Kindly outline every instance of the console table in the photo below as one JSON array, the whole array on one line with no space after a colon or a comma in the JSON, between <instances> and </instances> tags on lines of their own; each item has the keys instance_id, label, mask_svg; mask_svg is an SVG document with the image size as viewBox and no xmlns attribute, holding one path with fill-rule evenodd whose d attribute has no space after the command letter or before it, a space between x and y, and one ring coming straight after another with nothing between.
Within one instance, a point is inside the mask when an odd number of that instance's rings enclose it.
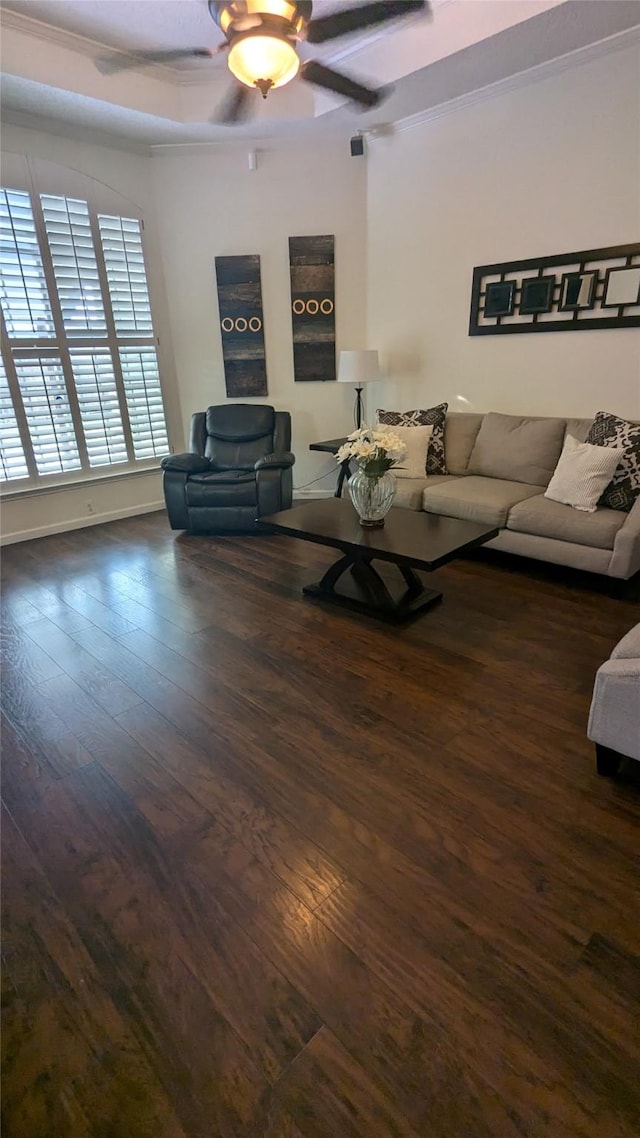
<instances>
[{"instance_id":1,"label":"console table","mask_svg":"<svg viewBox=\"0 0 640 1138\"><path fill-rule=\"evenodd\" d=\"M311 451L317 451L335 454L342 445L347 441L346 437L317 442L308 445ZM342 491L345 478L348 480L351 474L350 465L350 461L347 459L340 464L336 488L334 496L338 498L342 497Z\"/></svg>"}]
</instances>

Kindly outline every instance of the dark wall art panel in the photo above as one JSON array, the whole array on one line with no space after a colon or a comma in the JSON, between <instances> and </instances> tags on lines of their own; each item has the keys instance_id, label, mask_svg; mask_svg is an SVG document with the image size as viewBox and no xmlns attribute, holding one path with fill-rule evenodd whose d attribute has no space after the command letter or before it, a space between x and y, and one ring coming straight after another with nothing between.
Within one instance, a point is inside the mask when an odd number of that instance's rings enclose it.
<instances>
[{"instance_id":1,"label":"dark wall art panel","mask_svg":"<svg viewBox=\"0 0 640 1138\"><path fill-rule=\"evenodd\" d=\"M336 379L335 340L335 282L334 239L333 235L289 237L294 367L295 381L331 381Z\"/></svg>"},{"instance_id":2,"label":"dark wall art panel","mask_svg":"<svg viewBox=\"0 0 640 1138\"><path fill-rule=\"evenodd\" d=\"M640 327L640 242L626 245L607 247L517 261L478 266L473 273L469 335L482 335Z\"/></svg>"},{"instance_id":3,"label":"dark wall art panel","mask_svg":"<svg viewBox=\"0 0 640 1138\"><path fill-rule=\"evenodd\" d=\"M227 396L231 398L267 395L267 383L259 254L215 257L215 262L226 389Z\"/></svg>"}]
</instances>

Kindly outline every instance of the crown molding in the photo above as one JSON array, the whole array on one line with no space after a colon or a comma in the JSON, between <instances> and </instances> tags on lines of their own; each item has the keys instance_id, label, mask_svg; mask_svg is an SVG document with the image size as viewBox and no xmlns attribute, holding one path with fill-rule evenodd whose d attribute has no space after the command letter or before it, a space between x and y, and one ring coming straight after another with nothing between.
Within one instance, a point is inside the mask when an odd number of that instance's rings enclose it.
<instances>
[{"instance_id":1,"label":"crown molding","mask_svg":"<svg viewBox=\"0 0 640 1138\"><path fill-rule=\"evenodd\" d=\"M48 24L13 10L2 8L0 22L3 29L10 29L44 41L50 45L54 44L93 57L97 51L120 50L107 47L102 43L81 35Z\"/></svg>"},{"instance_id":2,"label":"crown molding","mask_svg":"<svg viewBox=\"0 0 640 1138\"><path fill-rule=\"evenodd\" d=\"M640 24L607 38L574 50L556 58L539 64L476 90L472 91L388 124L383 124L377 128L373 126L363 132L371 142L376 142L390 135L412 130L424 124L502 95L561 74L576 67L584 65L620 51L640 46Z\"/></svg>"},{"instance_id":3,"label":"crown molding","mask_svg":"<svg viewBox=\"0 0 640 1138\"><path fill-rule=\"evenodd\" d=\"M98 47L104 50L106 46L88 38L53 26L16 11L2 7L0 14L0 23L3 29L10 29L43 40L50 44L55 44L87 54Z\"/></svg>"},{"instance_id":4,"label":"crown molding","mask_svg":"<svg viewBox=\"0 0 640 1138\"><path fill-rule=\"evenodd\" d=\"M126 52L126 48L116 48L85 36L62 29L9 9L2 8L0 12L0 26L32 37L77 53L93 60L98 55L114 51ZM148 69L160 74L168 81L179 82L180 70L163 64L147 64Z\"/></svg>"},{"instance_id":5,"label":"crown molding","mask_svg":"<svg viewBox=\"0 0 640 1138\"><path fill-rule=\"evenodd\" d=\"M299 135L276 137L244 137L232 140L221 139L204 140L200 142L189 141L172 143L152 143L149 147L149 152L152 158L165 157L194 157L212 154L231 156L246 154L252 150L259 156L271 152L287 150L299 152L304 142ZM315 152L324 148L333 149L338 146L348 149L348 142L345 138L344 129L337 129L314 139L311 144Z\"/></svg>"}]
</instances>

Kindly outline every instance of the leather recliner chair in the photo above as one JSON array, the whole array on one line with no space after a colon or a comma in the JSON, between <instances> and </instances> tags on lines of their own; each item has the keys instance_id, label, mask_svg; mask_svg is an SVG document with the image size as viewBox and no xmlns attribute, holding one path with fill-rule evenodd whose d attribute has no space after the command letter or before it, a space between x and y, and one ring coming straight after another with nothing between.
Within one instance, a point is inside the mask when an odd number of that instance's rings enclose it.
<instances>
[{"instance_id":1,"label":"leather recliner chair","mask_svg":"<svg viewBox=\"0 0 640 1138\"><path fill-rule=\"evenodd\" d=\"M188 453L168 456L162 460L164 494L171 528L203 533L244 532L255 529L255 518L290 508L292 501L292 469L295 459L289 449L291 441L291 418L288 412L276 411L269 405L225 404L192 415Z\"/></svg>"}]
</instances>

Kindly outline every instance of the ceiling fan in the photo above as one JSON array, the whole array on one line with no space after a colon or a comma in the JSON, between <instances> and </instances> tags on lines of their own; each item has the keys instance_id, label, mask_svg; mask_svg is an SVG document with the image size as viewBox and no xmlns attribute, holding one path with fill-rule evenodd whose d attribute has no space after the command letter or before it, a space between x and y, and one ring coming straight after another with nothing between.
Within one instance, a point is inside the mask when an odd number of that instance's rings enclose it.
<instances>
[{"instance_id":1,"label":"ceiling fan","mask_svg":"<svg viewBox=\"0 0 640 1138\"><path fill-rule=\"evenodd\" d=\"M298 75L305 81L336 93L367 109L377 106L387 92L365 86L348 76L313 60L300 61L296 45L301 41L318 44L421 11L429 14L430 6L427 0L374 0L351 7L338 9L313 19L311 0L208 0L209 12L225 36L225 41L213 49L205 48L113 52L96 59L96 67L106 75L152 63L170 63L193 58L209 58L226 51L229 69L239 82L231 91L212 121L231 124L244 119L251 109L251 90L255 88L266 98L270 90L286 84Z\"/></svg>"}]
</instances>

